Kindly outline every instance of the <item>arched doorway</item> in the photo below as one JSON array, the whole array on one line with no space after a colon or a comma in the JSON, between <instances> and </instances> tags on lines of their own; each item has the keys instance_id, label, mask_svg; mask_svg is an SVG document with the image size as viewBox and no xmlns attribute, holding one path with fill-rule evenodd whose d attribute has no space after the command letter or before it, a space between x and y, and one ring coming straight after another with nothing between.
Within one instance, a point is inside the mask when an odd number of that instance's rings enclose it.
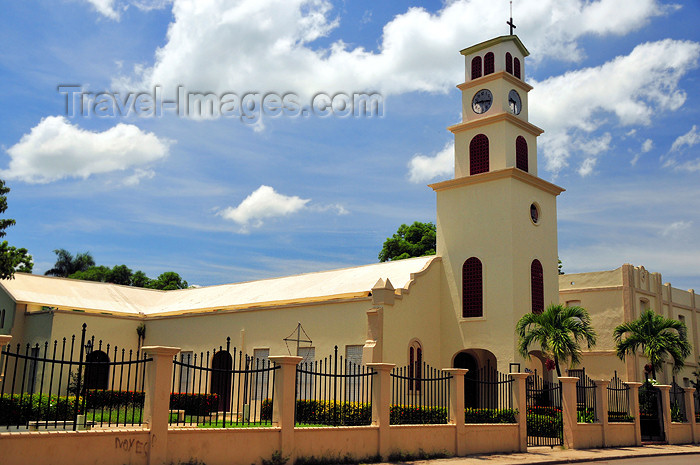
<instances>
[{"instance_id":1,"label":"arched doorway","mask_svg":"<svg viewBox=\"0 0 700 465\"><path fill-rule=\"evenodd\" d=\"M86 366L85 364L84 387L85 390L93 390L97 389L104 390L108 389L109 373L109 358L107 354L100 350L94 350L85 356Z\"/></svg>"},{"instance_id":2,"label":"arched doorway","mask_svg":"<svg viewBox=\"0 0 700 465\"><path fill-rule=\"evenodd\" d=\"M228 351L223 350L214 354L212 361L211 385L210 392L218 395L218 411L229 411L231 396L232 374L232 357Z\"/></svg>"},{"instance_id":3,"label":"arched doorway","mask_svg":"<svg viewBox=\"0 0 700 465\"><path fill-rule=\"evenodd\" d=\"M478 362L474 356L467 352L460 352L455 356L453 364L454 368L464 368L469 370L465 376L464 389L464 403L466 408L473 408L477 406L477 391L475 382L478 370Z\"/></svg>"}]
</instances>

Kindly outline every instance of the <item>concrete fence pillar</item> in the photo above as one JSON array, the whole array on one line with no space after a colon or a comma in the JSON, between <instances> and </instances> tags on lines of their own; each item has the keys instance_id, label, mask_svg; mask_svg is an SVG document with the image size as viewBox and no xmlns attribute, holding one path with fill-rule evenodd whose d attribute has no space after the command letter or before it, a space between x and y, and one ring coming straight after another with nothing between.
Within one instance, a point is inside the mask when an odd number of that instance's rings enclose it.
<instances>
[{"instance_id":1,"label":"concrete fence pillar","mask_svg":"<svg viewBox=\"0 0 700 465\"><path fill-rule=\"evenodd\" d=\"M372 424L378 426L379 439L378 437L379 448L378 452L385 460L391 452L390 447L389 429L390 421L391 395L391 371L395 366L395 364L385 363L368 363L367 366L373 369L377 374L373 376L372 387Z\"/></svg>"},{"instance_id":2,"label":"concrete fence pillar","mask_svg":"<svg viewBox=\"0 0 700 465\"><path fill-rule=\"evenodd\" d=\"M695 405L694 398L695 388L684 388L685 407L687 420L691 427L691 435L693 443L697 443L698 439L695 429L696 428Z\"/></svg>"},{"instance_id":3,"label":"concrete fence pillar","mask_svg":"<svg viewBox=\"0 0 700 465\"><path fill-rule=\"evenodd\" d=\"M294 440L295 413L296 395L296 370L297 366L303 359L303 357L297 356L270 356L269 360L280 367L276 372L274 376L274 385L273 387L274 397L272 417L272 424L276 426L280 427L280 450L283 456L289 456L290 463L294 463L296 456Z\"/></svg>"},{"instance_id":4,"label":"concrete fence pillar","mask_svg":"<svg viewBox=\"0 0 700 465\"><path fill-rule=\"evenodd\" d=\"M641 446L641 431L639 399L639 389L643 384L639 382L624 382L630 388L629 393L629 410L628 414L634 417L635 435L635 446Z\"/></svg>"},{"instance_id":5,"label":"concrete fence pillar","mask_svg":"<svg viewBox=\"0 0 700 465\"><path fill-rule=\"evenodd\" d=\"M671 431L671 427L672 421L671 416L670 393L671 385L657 385L656 388L660 389L661 397L661 412L662 416L663 428L666 437L666 441L670 444L675 444L675 439Z\"/></svg>"},{"instance_id":6,"label":"concrete fence pillar","mask_svg":"<svg viewBox=\"0 0 700 465\"><path fill-rule=\"evenodd\" d=\"M6 347L10 342L12 338L12 336L8 335L0 335L0 351ZM3 357L0 353L0 383L2 383L4 370L5 357Z\"/></svg>"},{"instance_id":7,"label":"concrete fence pillar","mask_svg":"<svg viewBox=\"0 0 700 465\"><path fill-rule=\"evenodd\" d=\"M602 447L607 447L608 421L608 401L607 388L610 382L607 380L596 380L595 383L596 388L595 392L596 400L596 412L597 421L602 424Z\"/></svg>"},{"instance_id":8,"label":"concrete fence pillar","mask_svg":"<svg viewBox=\"0 0 700 465\"><path fill-rule=\"evenodd\" d=\"M469 369L449 368L441 370L453 376L450 380L449 419L450 424L454 424L456 429L455 433L455 456L463 456L467 454L466 428L465 425L464 382L464 378Z\"/></svg>"},{"instance_id":9,"label":"concrete fence pillar","mask_svg":"<svg viewBox=\"0 0 700 465\"><path fill-rule=\"evenodd\" d=\"M577 377L559 377L562 389L562 410L563 426L564 446L572 449L576 448L577 420L577 407L576 384L580 379Z\"/></svg>"},{"instance_id":10,"label":"concrete fence pillar","mask_svg":"<svg viewBox=\"0 0 700 465\"><path fill-rule=\"evenodd\" d=\"M527 452L527 402L526 381L530 373L511 373L509 374L514 380L513 392L514 396L514 408L517 409L517 420L519 428L519 452Z\"/></svg>"},{"instance_id":11,"label":"concrete fence pillar","mask_svg":"<svg viewBox=\"0 0 700 465\"><path fill-rule=\"evenodd\" d=\"M173 358L180 352L180 348L160 346L147 346L142 349L152 361L146 364L145 381L144 422L149 425L148 465L162 465L167 463L167 437L169 421L169 410L173 371Z\"/></svg>"}]
</instances>

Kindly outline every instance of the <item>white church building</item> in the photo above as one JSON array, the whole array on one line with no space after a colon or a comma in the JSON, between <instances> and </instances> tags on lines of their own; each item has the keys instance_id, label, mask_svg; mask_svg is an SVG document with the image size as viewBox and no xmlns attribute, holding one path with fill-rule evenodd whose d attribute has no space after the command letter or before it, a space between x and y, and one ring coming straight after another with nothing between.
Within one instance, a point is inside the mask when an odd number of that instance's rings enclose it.
<instances>
[{"instance_id":1,"label":"white church building","mask_svg":"<svg viewBox=\"0 0 700 465\"><path fill-rule=\"evenodd\" d=\"M401 366L422 361L436 368L459 367L473 370L488 365L507 373L512 362L544 373L544 357L536 351L530 361L518 355L515 324L526 312L539 312L552 303L580 305L588 310L600 339L597 346L584 354L584 365L591 377L610 379L615 369L621 378L632 381L643 377L644 358L639 354L622 362L615 356L612 329L621 322L635 319L645 307L686 322L693 352L679 378L693 379L691 372L697 369L700 301L693 291L683 291L663 283L660 275L628 264L611 271L558 276L557 197L565 190L538 177L537 138L544 131L528 121L528 94L532 87L525 82L527 50L515 34L490 40L460 51L465 58L465 82L458 86L462 93L462 121L448 128L455 136L454 179L429 185L436 193L437 255L264 280L170 291L164 291L19 273L11 280L0 281L0 334L11 334L13 344L41 344L78 333L85 322L88 334L127 349L138 347L137 327L143 323L146 329L144 345L178 346L184 352L204 352L225 344L228 336L236 349L260 358L297 352L308 360L324 358L337 346L346 359L364 362L391 362ZM285 341L302 324L305 343ZM662 376L670 382L670 366Z\"/></svg>"}]
</instances>

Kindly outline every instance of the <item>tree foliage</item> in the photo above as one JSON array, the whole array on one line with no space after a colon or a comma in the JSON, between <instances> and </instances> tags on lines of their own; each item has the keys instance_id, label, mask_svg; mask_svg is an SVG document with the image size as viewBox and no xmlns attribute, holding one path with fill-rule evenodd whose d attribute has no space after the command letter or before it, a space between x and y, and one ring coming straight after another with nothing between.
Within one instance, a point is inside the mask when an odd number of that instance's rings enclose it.
<instances>
[{"instance_id":1,"label":"tree foliage","mask_svg":"<svg viewBox=\"0 0 700 465\"><path fill-rule=\"evenodd\" d=\"M146 287L153 289L165 290L169 290L184 289L188 287L188 283L181 278L179 274L175 272L169 271L170 272L165 272L160 275L155 279L149 282Z\"/></svg>"},{"instance_id":2,"label":"tree foliage","mask_svg":"<svg viewBox=\"0 0 700 465\"><path fill-rule=\"evenodd\" d=\"M518 347L519 353L524 357L529 359L529 352L532 345L537 343L546 355L551 356L554 360L558 376L561 376L560 362L568 362L574 366L581 362L581 345L584 341L589 349L596 345L597 335L591 324L589 314L584 308L576 306L566 307L560 304L551 304L541 314L527 313L519 320L516 326L516 332L519 336Z\"/></svg>"},{"instance_id":3,"label":"tree foliage","mask_svg":"<svg viewBox=\"0 0 700 465\"><path fill-rule=\"evenodd\" d=\"M31 273L33 268L32 256L28 252L26 248L18 248L9 245L8 241L3 241L0 245L0 279L9 279L13 278L15 272L22 272ZM6 194L10 192L10 188L6 186L3 180L0 180L0 214L5 212L8 207L8 203ZM6 233L5 229L16 224L14 219L5 218L0 220L0 238L4 237Z\"/></svg>"},{"instance_id":4,"label":"tree foliage","mask_svg":"<svg viewBox=\"0 0 700 465\"><path fill-rule=\"evenodd\" d=\"M664 363L670 355L673 362L673 373L678 372L684 365L684 360L693 352L687 338L687 328L685 323L656 314L652 309L646 309L638 319L618 325L614 330L613 335L616 343L617 355L623 362L627 354L634 354L639 348L652 366L652 377L656 380L656 372L662 368Z\"/></svg>"},{"instance_id":5,"label":"tree foliage","mask_svg":"<svg viewBox=\"0 0 700 465\"><path fill-rule=\"evenodd\" d=\"M386 239L380 252L378 257L381 262L397 260L428 255L434 255L436 252L436 227L432 222L424 223L416 221L411 225L402 224L394 235Z\"/></svg>"},{"instance_id":6,"label":"tree foliage","mask_svg":"<svg viewBox=\"0 0 700 465\"><path fill-rule=\"evenodd\" d=\"M74 273L87 271L91 267L95 266L95 262L90 252L79 253L74 257L71 253L64 249L53 250L57 257L54 267L45 272L46 276L69 277Z\"/></svg>"}]
</instances>

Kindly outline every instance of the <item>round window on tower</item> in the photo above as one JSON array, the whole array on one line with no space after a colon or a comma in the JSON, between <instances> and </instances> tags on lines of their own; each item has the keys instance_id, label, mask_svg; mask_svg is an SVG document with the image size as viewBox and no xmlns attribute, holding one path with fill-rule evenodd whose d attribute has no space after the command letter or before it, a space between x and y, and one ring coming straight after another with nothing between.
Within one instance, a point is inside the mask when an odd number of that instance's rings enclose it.
<instances>
[{"instance_id":1,"label":"round window on tower","mask_svg":"<svg viewBox=\"0 0 700 465\"><path fill-rule=\"evenodd\" d=\"M530 216L532 221L535 225L539 224L540 214L540 209L537 203L532 203L530 207Z\"/></svg>"}]
</instances>

